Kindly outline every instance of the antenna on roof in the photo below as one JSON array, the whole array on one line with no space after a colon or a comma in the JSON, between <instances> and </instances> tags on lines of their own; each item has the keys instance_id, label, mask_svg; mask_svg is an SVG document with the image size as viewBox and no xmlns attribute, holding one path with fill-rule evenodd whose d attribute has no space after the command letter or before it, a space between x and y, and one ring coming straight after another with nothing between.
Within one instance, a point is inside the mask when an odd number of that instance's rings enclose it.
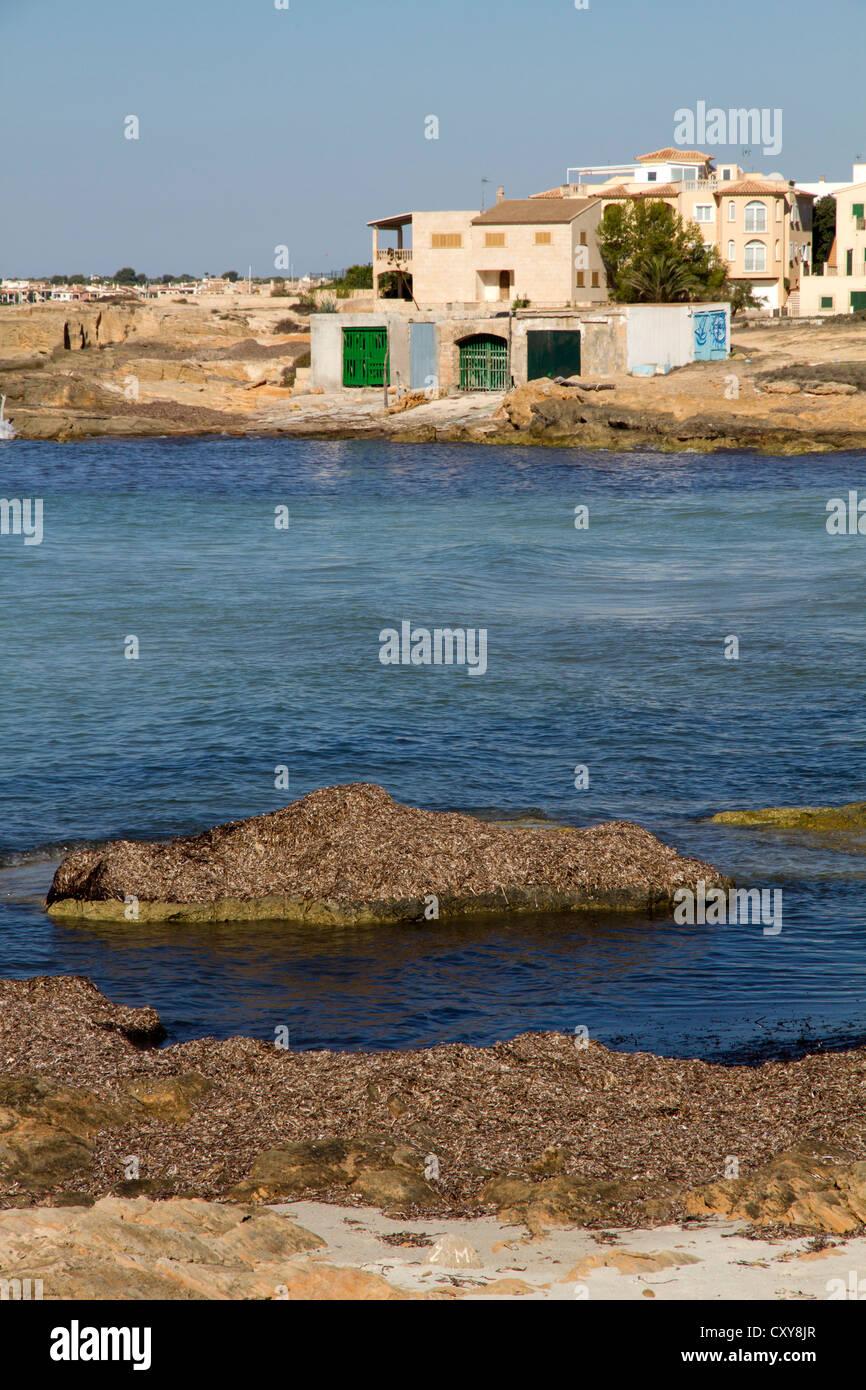
<instances>
[{"instance_id":1,"label":"antenna on roof","mask_svg":"<svg viewBox=\"0 0 866 1390\"><path fill-rule=\"evenodd\" d=\"M482 177L481 182L482 188L481 207L481 211L485 211L485 185L491 182L491 179Z\"/></svg>"}]
</instances>

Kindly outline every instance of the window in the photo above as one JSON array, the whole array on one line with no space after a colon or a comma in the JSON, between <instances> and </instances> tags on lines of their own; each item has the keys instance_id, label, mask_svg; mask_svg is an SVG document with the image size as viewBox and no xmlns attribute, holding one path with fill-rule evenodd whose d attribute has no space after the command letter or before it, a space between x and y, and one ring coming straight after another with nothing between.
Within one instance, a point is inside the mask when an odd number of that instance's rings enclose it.
<instances>
[{"instance_id":1,"label":"window","mask_svg":"<svg viewBox=\"0 0 866 1390\"><path fill-rule=\"evenodd\" d=\"M722 171L722 177L723 181L731 181L732 171L727 168Z\"/></svg>"},{"instance_id":2,"label":"window","mask_svg":"<svg viewBox=\"0 0 866 1390\"><path fill-rule=\"evenodd\" d=\"M832 296L820 296L820 309L832 309L834 306L834 301Z\"/></svg>"},{"instance_id":3,"label":"window","mask_svg":"<svg viewBox=\"0 0 866 1390\"><path fill-rule=\"evenodd\" d=\"M864 203L855 203L852 207L852 215L859 220L864 218Z\"/></svg>"},{"instance_id":4,"label":"window","mask_svg":"<svg viewBox=\"0 0 866 1390\"><path fill-rule=\"evenodd\" d=\"M853 249L848 249L846 252L846 275L850 277L853 273Z\"/></svg>"},{"instance_id":5,"label":"window","mask_svg":"<svg viewBox=\"0 0 866 1390\"><path fill-rule=\"evenodd\" d=\"M536 231L535 236L535 245L550 245L552 240L552 235L550 231Z\"/></svg>"},{"instance_id":6,"label":"window","mask_svg":"<svg viewBox=\"0 0 866 1390\"><path fill-rule=\"evenodd\" d=\"M732 223L736 221L736 202L733 200L729 200L728 209L728 221Z\"/></svg>"},{"instance_id":7,"label":"window","mask_svg":"<svg viewBox=\"0 0 866 1390\"><path fill-rule=\"evenodd\" d=\"M657 181L657 171L651 171L647 173L647 178L649 182L653 182Z\"/></svg>"},{"instance_id":8,"label":"window","mask_svg":"<svg viewBox=\"0 0 866 1390\"><path fill-rule=\"evenodd\" d=\"M576 284L578 288L583 288L585 285L585 273L582 271L578 271L576 274Z\"/></svg>"},{"instance_id":9,"label":"window","mask_svg":"<svg viewBox=\"0 0 866 1390\"><path fill-rule=\"evenodd\" d=\"M747 243L744 250L744 267L745 271L761 272L766 270L766 247L762 242L754 240Z\"/></svg>"},{"instance_id":10,"label":"window","mask_svg":"<svg viewBox=\"0 0 866 1390\"><path fill-rule=\"evenodd\" d=\"M505 233L493 233L489 232L485 234L485 247L505 247Z\"/></svg>"},{"instance_id":11,"label":"window","mask_svg":"<svg viewBox=\"0 0 866 1390\"><path fill-rule=\"evenodd\" d=\"M728 258L729 262L734 263L736 259L736 248L734 240L729 240L728 245Z\"/></svg>"},{"instance_id":12,"label":"window","mask_svg":"<svg viewBox=\"0 0 866 1390\"><path fill-rule=\"evenodd\" d=\"M695 181L698 177L698 170L697 166L675 166L672 167L672 181L676 182L683 181Z\"/></svg>"},{"instance_id":13,"label":"window","mask_svg":"<svg viewBox=\"0 0 866 1390\"><path fill-rule=\"evenodd\" d=\"M767 210L765 204L759 201L750 201L745 207L745 232L764 232L767 228Z\"/></svg>"},{"instance_id":14,"label":"window","mask_svg":"<svg viewBox=\"0 0 866 1390\"><path fill-rule=\"evenodd\" d=\"M592 277L591 281L593 289L599 287L599 271L592 271Z\"/></svg>"},{"instance_id":15,"label":"window","mask_svg":"<svg viewBox=\"0 0 866 1390\"><path fill-rule=\"evenodd\" d=\"M432 233L432 249L449 249L460 248L462 245L462 234L458 233Z\"/></svg>"},{"instance_id":16,"label":"window","mask_svg":"<svg viewBox=\"0 0 866 1390\"><path fill-rule=\"evenodd\" d=\"M706 205L695 205L694 211L696 223L710 223L713 219L713 206L708 204Z\"/></svg>"},{"instance_id":17,"label":"window","mask_svg":"<svg viewBox=\"0 0 866 1390\"><path fill-rule=\"evenodd\" d=\"M775 259L777 262L781 260L781 245L780 240L777 239L775 242Z\"/></svg>"},{"instance_id":18,"label":"window","mask_svg":"<svg viewBox=\"0 0 866 1390\"><path fill-rule=\"evenodd\" d=\"M587 243L587 234L585 230L580 231L580 244L585 246Z\"/></svg>"}]
</instances>

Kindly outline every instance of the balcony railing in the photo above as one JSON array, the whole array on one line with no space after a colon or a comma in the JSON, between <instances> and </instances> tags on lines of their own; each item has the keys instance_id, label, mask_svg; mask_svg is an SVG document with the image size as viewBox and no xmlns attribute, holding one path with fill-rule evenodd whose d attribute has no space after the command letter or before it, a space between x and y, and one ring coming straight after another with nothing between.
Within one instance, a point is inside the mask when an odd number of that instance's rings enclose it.
<instances>
[{"instance_id":1,"label":"balcony railing","mask_svg":"<svg viewBox=\"0 0 866 1390\"><path fill-rule=\"evenodd\" d=\"M385 249L379 249L376 254L377 262L385 262L396 265L405 265L411 262L413 253L411 248L405 249L387 248Z\"/></svg>"}]
</instances>

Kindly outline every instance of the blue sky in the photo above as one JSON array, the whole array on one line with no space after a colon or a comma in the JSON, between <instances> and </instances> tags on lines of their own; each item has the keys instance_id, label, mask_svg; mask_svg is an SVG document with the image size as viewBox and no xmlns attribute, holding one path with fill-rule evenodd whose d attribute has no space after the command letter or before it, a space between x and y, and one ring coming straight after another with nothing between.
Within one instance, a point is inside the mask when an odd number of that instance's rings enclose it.
<instances>
[{"instance_id":1,"label":"blue sky","mask_svg":"<svg viewBox=\"0 0 866 1390\"><path fill-rule=\"evenodd\" d=\"M849 177L853 158L866 152L866 5L863 0L728 0L712 7L701 0L591 0L584 11L571 0L365 0L290 0L290 9L276 10L274 0L83 0L0 0L0 119L4 138L0 177L0 276L112 272L127 263L150 274L237 270L272 274L275 245L289 245L295 271L333 269L370 258L368 219L412 209L480 207L482 176L517 197L560 183L568 165L613 163L673 142L674 112L703 100L710 106L783 109L783 153L768 162L756 152L751 167L805 180ZM124 139L124 117L139 117L140 140ZM425 139L425 117L438 116L439 139ZM735 158L738 152L720 147L709 153Z\"/></svg>"}]
</instances>

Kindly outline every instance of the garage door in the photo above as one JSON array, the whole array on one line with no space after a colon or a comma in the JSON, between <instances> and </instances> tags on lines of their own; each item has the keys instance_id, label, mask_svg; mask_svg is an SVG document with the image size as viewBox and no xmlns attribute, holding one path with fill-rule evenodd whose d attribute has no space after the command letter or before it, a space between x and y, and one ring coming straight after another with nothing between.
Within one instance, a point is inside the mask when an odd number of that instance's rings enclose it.
<instances>
[{"instance_id":1,"label":"garage door","mask_svg":"<svg viewBox=\"0 0 866 1390\"><path fill-rule=\"evenodd\" d=\"M854 312L866 310L866 292L862 291L851 292L851 307Z\"/></svg>"},{"instance_id":2,"label":"garage door","mask_svg":"<svg viewBox=\"0 0 866 1390\"><path fill-rule=\"evenodd\" d=\"M461 390L476 391L506 390L508 386L508 357L506 339L488 334L480 334L467 339L459 345L459 382Z\"/></svg>"},{"instance_id":3,"label":"garage door","mask_svg":"<svg viewBox=\"0 0 866 1390\"><path fill-rule=\"evenodd\" d=\"M528 331L527 336L527 379L532 380L543 377L550 377L579 375L581 368L581 336L579 331L569 330L552 330L548 331Z\"/></svg>"},{"instance_id":4,"label":"garage door","mask_svg":"<svg viewBox=\"0 0 866 1390\"><path fill-rule=\"evenodd\" d=\"M385 380L390 381L388 357L388 332L386 327L343 329L343 387L364 387L381 386Z\"/></svg>"}]
</instances>

